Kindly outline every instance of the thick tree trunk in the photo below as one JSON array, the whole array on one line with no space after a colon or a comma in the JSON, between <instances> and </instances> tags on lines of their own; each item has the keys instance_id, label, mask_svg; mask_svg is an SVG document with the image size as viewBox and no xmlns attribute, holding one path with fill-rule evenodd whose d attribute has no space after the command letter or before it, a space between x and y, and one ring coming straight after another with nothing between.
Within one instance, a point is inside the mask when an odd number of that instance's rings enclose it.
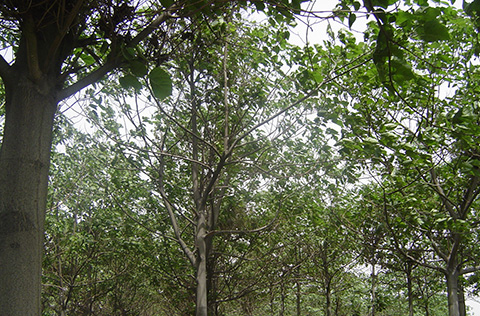
<instances>
[{"instance_id":1,"label":"thick tree trunk","mask_svg":"<svg viewBox=\"0 0 480 316\"><path fill-rule=\"evenodd\" d=\"M57 105L53 88L46 79L41 86L34 84L19 73L15 84L7 85L6 115L4 135L0 152L0 314L11 316L36 316L41 314L41 270L46 203L53 120Z\"/></svg>"}]
</instances>

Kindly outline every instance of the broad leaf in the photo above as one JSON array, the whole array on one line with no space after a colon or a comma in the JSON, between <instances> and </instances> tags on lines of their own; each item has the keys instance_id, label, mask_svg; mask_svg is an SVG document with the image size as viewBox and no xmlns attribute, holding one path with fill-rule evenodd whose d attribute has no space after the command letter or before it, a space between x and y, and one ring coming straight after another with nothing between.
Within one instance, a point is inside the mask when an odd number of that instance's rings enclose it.
<instances>
[{"instance_id":1,"label":"broad leaf","mask_svg":"<svg viewBox=\"0 0 480 316\"><path fill-rule=\"evenodd\" d=\"M427 21L423 24L423 27L419 29L419 35L421 39L427 42L432 42L444 40L449 40L450 36L449 32L446 26L441 23L436 19L431 20Z\"/></svg>"},{"instance_id":2,"label":"broad leaf","mask_svg":"<svg viewBox=\"0 0 480 316\"><path fill-rule=\"evenodd\" d=\"M172 80L170 76L164 69L157 67L150 72L149 78L150 83L154 96L160 99L164 99L172 94Z\"/></svg>"},{"instance_id":3,"label":"broad leaf","mask_svg":"<svg viewBox=\"0 0 480 316\"><path fill-rule=\"evenodd\" d=\"M130 69L133 74L138 77L143 77L147 75L148 71L148 70L145 64L142 62L138 60L134 60L130 62Z\"/></svg>"},{"instance_id":4,"label":"broad leaf","mask_svg":"<svg viewBox=\"0 0 480 316\"><path fill-rule=\"evenodd\" d=\"M138 91L142 88L142 84L140 83L136 77L130 74L128 74L119 79L120 85L124 88L133 88Z\"/></svg>"}]
</instances>

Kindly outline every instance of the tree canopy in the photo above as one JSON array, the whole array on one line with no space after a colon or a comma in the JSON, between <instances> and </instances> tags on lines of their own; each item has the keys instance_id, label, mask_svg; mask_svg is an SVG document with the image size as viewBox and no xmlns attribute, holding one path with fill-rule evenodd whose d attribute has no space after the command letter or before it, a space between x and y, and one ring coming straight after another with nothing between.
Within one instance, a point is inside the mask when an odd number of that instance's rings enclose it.
<instances>
[{"instance_id":1,"label":"tree canopy","mask_svg":"<svg viewBox=\"0 0 480 316\"><path fill-rule=\"evenodd\" d=\"M480 1L458 3L454 1L398 0L339 1L327 8L314 1L199 1L55 0L29 1L6 0L0 4L0 57L2 137L0 156L0 314L13 315L330 315L433 315L468 316L465 300L477 293L480 264L478 213L480 188L479 117L479 56Z\"/></svg>"}]
</instances>

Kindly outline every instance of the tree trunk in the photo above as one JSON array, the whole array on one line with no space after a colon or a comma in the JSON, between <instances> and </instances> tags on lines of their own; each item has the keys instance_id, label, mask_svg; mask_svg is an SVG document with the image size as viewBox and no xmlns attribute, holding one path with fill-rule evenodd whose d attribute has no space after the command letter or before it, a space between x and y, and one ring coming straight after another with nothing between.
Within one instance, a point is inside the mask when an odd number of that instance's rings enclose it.
<instances>
[{"instance_id":1,"label":"tree trunk","mask_svg":"<svg viewBox=\"0 0 480 316\"><path fill-rule=\"evenodd\" d=\"M376 305L376 276L377 278L375 267L375 263L372 263L371 284L371 316L375 316L376 310L375 311Z\"/></svg>"},{"instance_id":2,"label":"tree trunk","mask_svg":"<svg viewBox=\"0 0 480 316\"><path fill-rule=\"evenodd\" d=\"M447 270L446 272L447 290L448 302L449 316L461 316L460 313L458 294L458 273L456 269L454 270Z\"/></svg>"},{"instance_id":3,"label":"tree trunk","mask_svg":"<svg viewBox=\"0 0 480 316\"><path fill-rule=\"evenodd\" d=\"M465 295L464 290L462 284L458 284L458 292L459 306L459 310L460 316L466 316L466 310L465 299Z\"/></svg>"},{"instance_id":4,"label":"tree trunk","mask_svg":"<svg viewBox=\"0 0 480 316\"><path fill-rule=\"evenodd\" d=\"M407 262L407 268L406 272L407 282L407 290L408 300L409 316L414 316L413 294L412 274L412 266L411 262Z\"/></svg>"},{"instance_id":5,"label":"tree trunk","mask_svg":"<svg viewBox=\"0 0 480 316\"><path fill-rule=\"evenodd\" d=\"M331 284L330 280L327 281L326 290L326 316L332 316L331 298Z\"/></svg>"},{"instance_id":6,"label":"tree trunk","mask_svg":"<svg viewBox=\"0 0 480 316\"><path fill-rule=\"evenodd\" d=\"M0 151L0 307L1 315L16 316L35 316L41 314L41 270L43 247L44 226L53 121L56 108L55 90L46 79L40 84L35 84L22 75L22 71L18 71L16 81L6 86L6 116L3 140Z\"/></svg>"},{"instance_id":7,"label":"tree trunk","mask_svg":"<svg viewBox=\"0 0 480 316\"><path fill-rule=\"evenodd\" d=\"M196 309L196 316L207 316L207 308L208 310L207 301L207 249L205 240L206 232L206 225L205 214L201 212L198 219L197 226L196 238L197 258L197 274Z\"/></svg>"},{"instance_id":8,"label":"tree trunk","mask_svg":"<svg viewBox=\"0 0 480 316\"><path fill-rule=\"evenodd\" d=\"M296 289L296 314L297 316L301 316L301 284L300 284L298 271L297 270Z\"/></svg>"},{"instance_id":9,"label":"tree trunk","mask_svg":"<svg viewBox=\"0 0 480 316\"><path fill-rule=\"evenodd\" d=\"M207 253L206 251L207 265L207 294L208 314L211 316L218 316L217 288L217 280L215 276L216 264L217 259L216 256L211 254L211 252L213 247L212 238L214 236L210 236L206 241Z\"/></svg>"}]
</instances>

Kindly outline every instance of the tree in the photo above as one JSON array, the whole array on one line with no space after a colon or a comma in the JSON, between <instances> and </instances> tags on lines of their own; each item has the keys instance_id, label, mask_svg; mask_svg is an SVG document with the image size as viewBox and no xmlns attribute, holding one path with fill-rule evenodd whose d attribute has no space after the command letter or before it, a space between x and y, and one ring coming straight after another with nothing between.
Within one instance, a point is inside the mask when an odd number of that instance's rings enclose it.
<instances>
[{"instance_id":1,"label":"tree","mask_svg":"<svg viewBox=\"0 0 480 316\"><path fill-rule=\"evenodd\" d=\"M448 295L449 315L465 315L458 281L460 276L478 269L477 258L467 255L475 252L472 240L477 223L474 219L479 192L477 151L478 109L475 99L477 68L471 62L477 36L470 21L459 12L450 7L429 7L423 4L420 16L413 17L410 12L390 12L384 16L377 16L379 23L371 24L371 31L366 33L375 35L372 41L372 61L375 66L367 74L359 72L359 78L349 83L342 81L343 88L337 94L345 93L342 101L349 105L341 109L337 107L337 116L343 116L341 151L349 157L356 156L354 164L369 174L380 185L384 195L383 207L386 226L394 239L396 248L403 254L404 258L442 272L445 276ZM422 252L435 255L416 258L409 253L408 234L421 234ZM457 87L444 95L439 93L448 85ZM394 18L401 31L389 24ZM407 234L400 225L410 227ZM405 30L411 30L407 37L403 34ZM351 38L345 37L347 42L354 43ZM447 23L448 29L441 24Z\"/></svg>"},{"instance_id":2,"label":"tree","mask_svg":"<svg viewBox=\"0 0 480 316\"><path fill-rule=\"evenodd\" d=\"M118 154L108 140L103 140L98 132L95 137L77 132L63 115L58 115L54 136L57 141L61 141L60 151L53 150L52 156L49 197L47 205L45 252L43 266L43 281L42 308L43 314L54 315L123 315L128 314L159 315L162 308L171 307L158 293L168 286L173 286L168 279L168 257L163 254L169 249L161 238L143 225L151 220L152 211L156 206L150 195L148 184L138 176L138 171L131 168L128 160Z\"/></svg>"},{"instance_id":3,"label":"tree","mask_svg":"<svg viewBox=\"0 0 480 316\"><path fill-rule=\"evenodd\" d=\"M12 63L8 57L0 57L0 75L5 88L5 124L0 155L0 283L0 309L4 313L15 315L38 315L40 311L40 285L41 263L47 189L53 122L58 103L86 87L99 81L114 70L123 67L138 76L145 76L148 72L149 61L159 64L176 48L169 46L169 38L187 34L184 30L189 27L186 17L202 14L215 14L222 11L223 1L202 2L199 7L197 1L82 1L47 0L34 2L17 0L10 0L0 3L2 35L2 42L13 56ZM156 70L150 78L157 94L168 95L169 87L164 84L165 76L156 76L162 71ZM279 16L292 16L284 6L281 13L273 5L271 10ZM125 76L127 81L136 82L132 76ZM146 39L149 35L151 39L148 46ZM175 15L181 18L170 19ZM300 4L292 3L294 8Z\"/></svg>"},{"instance_id":4,"label":"tree","mask_svg":"<svg viewBox=\"0 0 480 316\"><path fill-rule=\"evenodd\" d=\"M234 259L228 256L245 256L235 253L238 248L227 245L216 246L215 237L259 231L259 225L251 225L244 213L256 213L255 197L262 182L268 182L272 166L267 165L275 147L272 143L276 141L280 142L295 132L295 107L303 98L298 99L293 79L286 76L282 69L287 54L275 55L271 53L278 47L285 50L288 45L286 39L287 30L282 28L272 31L266 26L256 26L241 19L236 7L232 6L231 11L216 19L208 18L194 21L189 41L178 44L175 57L167 63L174 71L172 76L174 92L171 98L160 100L147 95L145 99L140 95L118 95L110 99L118 103L133 130L123 138L110 132L112 138L122 146L125 154L133 157L132 167L142 169L148 176L171 221L173 238L179 245L195 274L197 298L197 315L216 314L220 294L218 290L224 281L217 278L216 265L222 261L227 271L229 266L238 266L245 261ZM92 112L92 120L100 120L111 111L104 106L97 112ZM138 103L151 107L151 115L143 117L137 107ZM278 130L269 126L277 119L285 128ZM114 122L99 122L107 133ZM254 238L245 237L244 241L254 242ZM230 296L221 300L233 300L234 294ZM261 222L269 224L268 218ZM245 291L236 289L237 294ZM235 239L219 237L225 240Z\"/></svg>"}]
</instances>

